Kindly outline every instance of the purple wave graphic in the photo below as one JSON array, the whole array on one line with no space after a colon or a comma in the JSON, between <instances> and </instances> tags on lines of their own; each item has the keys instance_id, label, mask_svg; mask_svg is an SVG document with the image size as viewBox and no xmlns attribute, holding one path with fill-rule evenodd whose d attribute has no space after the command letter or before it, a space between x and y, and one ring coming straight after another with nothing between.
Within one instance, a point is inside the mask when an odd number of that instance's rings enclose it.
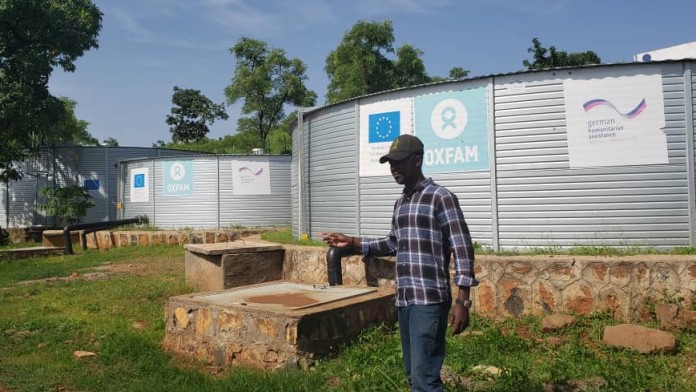
<instances>
[{"instance_id":1,"label":"purple wave graphic","mask_svg":"<svg viewBox=\"0 0 696 392\"><path fill-rule=\"evenodd\" d=\"M259 176L263 172L263 168L259 169L259 171L255 173L253 172L251 168L247 167L243 167L239 168L239 170L240 173L245 171L250 173L255 176Z\"/></svg>"},{"instance_id":2,"label":"purple wave graphic","mask_svg":"<svg viewBox=\"0 0 696 392\"><path fill-rule=\"evenodd\" d=\"M644 97L637 106L632 110L626 113L622 113L618 110L614 104L607 100L603 99L594 99L586 102L582 105L586 113L587 112L596 107L601 106L608 106L625 118L632 119L638 116L642 112L646 109L647 105Z\"/></svg>"}]
</instances>

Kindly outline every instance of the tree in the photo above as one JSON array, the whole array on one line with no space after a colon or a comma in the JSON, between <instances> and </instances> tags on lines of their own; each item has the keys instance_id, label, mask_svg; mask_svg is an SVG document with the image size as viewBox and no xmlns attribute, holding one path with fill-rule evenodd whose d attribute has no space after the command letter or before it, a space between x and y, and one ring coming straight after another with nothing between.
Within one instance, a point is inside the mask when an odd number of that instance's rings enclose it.
<instances>
[{"instance_id":1,"label":"tree","mask_svg":"<svg viewBox=\"0 0 696 392\"><path fill-rule=\"evenodd\" d=\"M316 93L308 89L304 84L307 79L306 74L306 66L299 58L289 59L283 49L269 48L266 43L262 41L245 37L240 39L229 51L235 56L236 64L234 76L230 85L224 89L228 104L233 104L243 98L242 116L238 121L237 132L242 133L250 132L257 135L259 145L254 146L265 148L269 133L278 126L285 116L284 109L286 105L305 106L313 106L316 101Z\"/></svg>"},{"instance_id":2,"label":"tree","mask_svg":"<svg viewBox=\"0 0 696 392\"><path fill-rule=\"evenodd\" d=\"M394 64L394 87L404 87L428 83L430 79L426 73L425 66L421 58L424 52L408 44L405 44L396 50L397 58Z\"/></svg>"},{"instance_id":3,"label":"tree","mask_svg":"<svg viewBox=\"0 0 696 392\"><path fill-rule=\"evenodd\" d=\"M601 60L597 54L592 51L568 53L564 51L558 51L554 46L550 46L548 49L542 46L538 38L532 38L533 46L526 50L533 55L533 61L524 60L523 65L529 70L562 67L601 63Z\"/></svg>"},{"instance_id":4,"label":"tree","mask_svg":"<svg viewBox=\"0 0 696 392\"><path fill-rule=\"evenodd\" d=\"M66 97L58 98L63 105L64 111L50 134L48 136L48 143L61 142L86 146L99 146L98 140L91 135L87 130L89 123L86 121L78 119L75 114L75 108L77 104L74 100Z\"/></svg>"},{"instance_id":5,"label":"tree","mask_svg":"<svg viewBox=\"0 0 696 392\"><path fill-rule=\"evenodd\" d=\"M91 196L85 188L77 186L69 186L65 187L50 187L41 189L40 194L45 197L45 202L38 206L48 214L57 217L60 221L69 225L79 222L86 214L88 209L95 206Z\"/></svg>"},{"instance_id":6,"label":"tree","mask_svg":"<svg viewBox=\"0 0 696 392\"><path fill-rule=\"evenodd\" d=\"M439 82L452 81L464 79L467 77L470 71L464 69L460 67L454 67L450 69L448 77L434 76L429 77L429 82Z\"/></svg>"},{"instance_id":7,"label":"tree","mask_svg":"<svg viewBox=\"0 0 696 392\"><path fill-rule=\"evenodd\" d=\"M66 114L64 104L48 92L48 80L55 66L69 72L75 71L75 61L89 49L98 47L97 36L101 28L102 12L89 0L0 0L0 139L2 143L0 150L0 180L7 181L22 178L14 163L22 160L47 139L47 135Z\"/></svg>"},{"instance_id":8,"label":"tree","mask_svg":"<svg viewBox=\"0 0 696 392\"><path fill-rule=\"evenodd\" d=\"M105 139L104 138L102 145L109 147L118 147L119 145L119 143L117 139L113 137L109 137Z\"/></svg>"},{"instance_id":9,"label":"tree","mask_svg":"<svg viewBox=\"0 0 696 392\"><path fill-rule=\"evenodd\" d=\"M327 102L333 103L359 96L391 89L466 77L469 72L459 67L454 67L450 72L450 78L428 76L422 57L424 52L407 43L395 50L393 46L395 38L391 20L380 22L358 21L343 37L337 48L327 55L325 68L329 81L327 92Z\"/></svg>"},{"instance_id":10,"label":"tree","mask_svg":"<svg viewBox=\"0 0 696 392\"><path fill-rule=\"evenodd\" d=\"M371 93L388 90L394 87L394 64L386 55L394 52L393 46L394 38L392 23L389 19L382 22L375 22L359 21L348 31L344 35L337 48L329 53L326 59L325 70L329 79L327 90L327 103L332 103Z\"/></svg>"},{"instance_id":11,"label":"tree","mask_svg":"<svg viewBox=\"0 0 696 392\"><path fill-rule=\"evenodd\" d=\"M449 74L449 79L454 80L458 80L466 78L469 74L471 72L460 67L454 67L450 69Z\"/></svg>"},{"instance_id":12,"label":"tree","mask_svg":"<svg viewBox=\"0 0 696 392\"><path fill-rule=\"evenodd\" d=\"M195 142L203 139L210 132L208 124L212 124L218 119L226 120L228 116L223 105L214 103L200 92L200 90L188 89L181 89L175 85L171 103L175 105L167 117L166 122L170 127L170 131L172 134L172 140L176 143L186 143Z\"/></svg>"}]
</instances>

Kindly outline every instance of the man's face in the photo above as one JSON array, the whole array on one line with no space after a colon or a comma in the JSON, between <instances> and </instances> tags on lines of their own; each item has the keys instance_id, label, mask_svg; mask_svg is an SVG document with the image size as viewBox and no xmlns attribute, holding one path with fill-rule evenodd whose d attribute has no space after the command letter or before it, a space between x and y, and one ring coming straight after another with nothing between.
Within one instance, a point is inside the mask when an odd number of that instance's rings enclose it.
<instances>
[{"instance_id":1,"label":"man's face","mask_svg":"<svg viewBox=\"0 0 696 392\"><path fill-rule=\"evenodd\" d=\"M402 185L412 181L418 177L418 169L421 163L421 157L419 154L413 153L406 158L398 161L390 160L389 161L391 173L397 183Z\"/></svg>"}]
</instances>

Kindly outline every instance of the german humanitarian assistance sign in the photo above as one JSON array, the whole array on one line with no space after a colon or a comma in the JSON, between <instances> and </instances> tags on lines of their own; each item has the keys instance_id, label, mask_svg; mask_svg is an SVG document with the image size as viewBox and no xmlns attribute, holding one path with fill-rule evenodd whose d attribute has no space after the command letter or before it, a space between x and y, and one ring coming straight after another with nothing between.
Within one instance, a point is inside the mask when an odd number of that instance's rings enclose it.
<instances>
[{"instance_id":1,"label":"german humanitarian assistance sign","mask_svg":"<svg viewBox=\"0 0 696 392\"><path fill-rule=\"evenodd\" d=\"M270 176L270 171L269 162L251 161L232 161L233 195L271 195Z\"/></svg>"},{"instance_id":2,"label":"german humanitarian assistance sign","mask_svg":"<svg viewBox=\"0 0 696 392\"><path fill-rule=\"evenodd\" d=\"M135 168L130 170L130 202L149 202L149 168Z\"/></svg>"},{"instance_id":3,"label":"german humanitarian assistance sign","mask_svg":"<svg viewBox=\"0 0 696 392\"><path fill-rule=\"evenodd\" d=\"M389 165L379 163L379 158L387 153L391 143L401 134L413 134L412 115L412 102L410 98L364 104L360 106L360 162L359 175L363 177L368 176L385 176L390 175Z\"/></svg>"},{"instance_id":4,"label":"german humanitarian assistance sign","mask_svg":"<svg viewBox=\"0 0 696 392\"><path fill-rule=\"evenodd\" d=\"M458 172L474 170L489 169L488 150L488 119L486 86L472 89L439 93L416 97L414 104L416 136L420 138L424 145L423 171L427 174L432 173Z\"/></svg>"},{"instance_id":5,"label":"german humanitarian assistance sign","mask_svg":"<svg viewBox=\"0 0 696 392\"><path fill-rule=\"evenodd\" d=\"M666 136L663 130L665 123L664 104L661 75L657 72L653 74L638 74L630 76L611 76L593 79L564 80L565 109L569 158L570 168L634 165L653 164L667 164L668 160Z\"/></svg>"}]
</instances>

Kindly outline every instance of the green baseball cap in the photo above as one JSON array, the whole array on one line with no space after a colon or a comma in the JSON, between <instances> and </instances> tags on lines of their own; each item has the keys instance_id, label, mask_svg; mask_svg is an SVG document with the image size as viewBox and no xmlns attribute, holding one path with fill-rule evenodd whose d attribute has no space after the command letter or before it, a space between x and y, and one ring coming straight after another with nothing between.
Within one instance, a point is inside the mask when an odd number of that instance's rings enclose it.
<instances>
[{"instance_id":1,"label":"green baseball cap","mask_svg":"<svg viewBox=\"0 0 696 392\"><path fill-rule=\"evenodd\" d=\"M389 153L383 156L379 160L380 163L384 163L391 160L398 161L403 160L413 153L418 153L422 155L424 152L423 144L420 139L412 135L404 134L406 135L400 135L397 139L393 141L389 149Z\"/></svg>"}]
</instances>

